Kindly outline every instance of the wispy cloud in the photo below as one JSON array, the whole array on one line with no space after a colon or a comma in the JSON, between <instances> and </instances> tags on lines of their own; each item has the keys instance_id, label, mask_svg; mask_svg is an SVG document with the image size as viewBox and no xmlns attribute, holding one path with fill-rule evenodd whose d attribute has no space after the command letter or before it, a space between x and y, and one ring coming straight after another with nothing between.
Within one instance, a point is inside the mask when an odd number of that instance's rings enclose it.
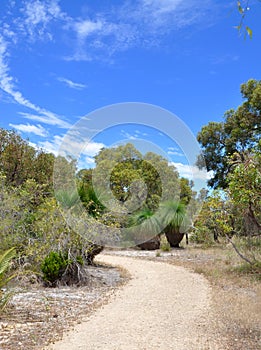
<instances>
[{"instance_id":1,"label":"wispy cloud","mask_svg":"<svg viewBox=\"0 0 261 350\"><path fill-rule=\"evenodd\" d=\"M90 35L94 33L101 32L104 27L104 23L100 20L92 21L88 19L86 19L77 21L73 24L74 29L77 34L77 35L80 40L84 40Z\"/></svg>"},{"instance_id":2,"label":"wispy cloud","mask_svg":"<svg viewBox=\"0 0 261 350\"><path fill-rule=\"evenodd\" d=\"M168 33L196 24L209 17L209 13L214 6L212 0L200 0L196 2L193 0L138 0L134 1L126 1L119 5L114 7L113 11L105 11L98 13L92 18L69 18L67 25L67 29L72 29L76 36L76 45L74 53L65 59L78 61L104 58L104 52L109 58L116 52L123 51L137 46L142 47L149 47L157 45L161 42L162 37Z\"/></svg>"},{"instance_id":3,"label":"wispy cloud","mask_svg":"<svg viewBox=\"0 0 261 350\"><path fill-rule=\"evenodd\" d=\"M62 145L62 150L61 152L66 151L66 154L71 154L75 155L78 154L80 158L84 157L88 159L88 163L91 163L91 159L103 148L106 146L102 143L92 141L88 142L85 141L72 136L55 135L52 140L42 141L44 142L39 142L39 146L47 151L53 153L57 156Z\"/></svg>"},{"instance_id":4,"label":"wispy cloud","mask_svg":"<svg viewBox=\"0 0 261 350\"><path fill-rule=\"evenodd\" d=\"M33 114L34 118L30 118L30 114L26 113L20 113L29 119L37 120L47 124L55 125L62 128L69 128L70 124L65 121L60 117L54 113L47 110L38 106L27 99L23 95L16 87L14 82L14 78L9 74L9 69L7 59L9 54L7 48L8 45L2 36L0 34L0 88L7 94L12 97L15 102L22 106L34 111L40 115L34 115Z\"/></svg>"},{"instance_id":5,"label":"wispy cloud","mask_svg":"<svg viewBox=\"0 0 261 350\"><path fill-rule=\"evenodd\" d=\"M184 157L184 155L180 150L179 148L175 147L168 147L168 151L166 152L170 155L173 155L181 157Z\"/></svg>"},{"instance_id":6,"label":"wispy cloud","mask_svg":"<svg viewBox=\"0 0 261 350\"><path fill-rule=\"evenodd\" d=\"M184 154L180 152L176 151L168 151L166 152L170 155L173 155L181 157L184 157Z\"/></svg>"},{"instance_id":7,"label":"wispy cloud","mask_svg":"<svg viewBox=\"0 0 261 350\"><path fill-rule=\"evenodd\" d=\"M19 21L20 28L25 34L29 35L30 39L35 40L36 38L45 39L52 39L52 33L48 29L50 22L56 20L61 19L65 19L66 15L62 12L57 0L47 1L43 1L38 0L34 1L24 1L24 7L21 8L21 12L22 12L24 16L22 21Z\"/></svg>"},{"instance_id":8,"label":"wispy cloud","mask_svg":"<svg viewBox=\"0 0 261 350\"><path fill-rule=\"evenodd\" d=\"M211 58L211 63L214 65L226 64L227 63L236 62L240 59L239 55L235 54L227 54L223 55L219 55L221 56Z\"/></svg>"},{"instance_id":9,"label":"wispy cloud","mask_svg":"<svg viewBox=\"0 0 261 350\"><path fill-rule=\"evenodd\" d=\"M28 133L32 133L38 136L46 137L48 134L47 130L44 128L39 124L35 125L28 124L11 124L10 122L9 126L16 129L17 130Z\"/></svg>"},{"instance_id":10,"label":"wispy cloud","mask_svg":"<svg viewBox=\"0 0 261 350\"><path fill-rule=\"evenodd\" d=\"M65 84L69 87L71 88L80 90L83 89L87 87L85 84L73 82L72 80L62 77L58 77L57 80Z\"/></svg>"},{"instance_id":11,"label":"wispy cloud","mask_svg":"<svg viewBox=\"0 0 261 350\"><path fill-rule=\"evenodd\" d=\"M135 130L135 134L137 135L144 136L148 136L148 133L144 132L142 132L139 130Z\"/></svg>"},{"instance_id":12,"label":"wispy cloud","mask_svg":"<svg viewBox=\"0 0 261 350\"><path fill-rule=\"evenodd\" d=\"M71 127L71 124L63 120L52 112L47 112L43 113L40 115L32 113L20 112L18 113L26 119L37 121L42 123L50 125L57 126L61 128L67 129Z\"/></svg>"},{"instance_id":13,"label":"wispy cloud","mask_svg":"<svg viewBox=\"0 0 261 350\"><path fill-rule=\"evenodd\" d=\"M14 30L26 39L33 41L46 39L55 41L57 33L66 33L66 36L73 39L74 44L71 48L71 53L62 58L71 61L89 61L97 59L111 61L113 55L117 52L124 51L134 47L149 47L158 45L166 34L182 29L195 24L202 23L204 17L204 23L211 22L209 14L215 7L215 0L185 0L145 0L123 1L114 6L110 4L104 6L104 9L94 14L90 12L84 15L72 17L62 9L63 2L56 0L24 0L19 7L21 15L16 18L14 29L6 28L10 36L15 36ZM57 30L52 30L55 23Z\"/></svg>"},{"instance_id":14,"label":"wispy cloud","mask_svg":"<svg viewBox=\"0 0 261 350\"><path fill-rule=\"evenodd\" d=\"M133 135L129 133L124 130L121 130L121 134L125 139L130 140L136 140L138 137L138 135Z\"/></svg>"}]
</instances>

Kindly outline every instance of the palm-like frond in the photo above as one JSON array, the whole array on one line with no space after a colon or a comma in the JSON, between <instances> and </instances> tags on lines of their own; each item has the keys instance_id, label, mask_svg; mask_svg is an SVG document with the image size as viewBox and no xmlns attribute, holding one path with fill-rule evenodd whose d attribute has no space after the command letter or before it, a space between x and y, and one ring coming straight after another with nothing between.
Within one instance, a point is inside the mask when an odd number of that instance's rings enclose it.
<instances>
[{"instance_id":1,"label":"palm-like frond","mask_svg":"<svg viewBox=\"0 0 261 350\"><path fill-rule=\"evenodd\" d=\"M161 206L162 220L166 226L173 227L171 228L179 229L185 219L186 215L186 206L183 204L179 202L173 201L167 201L161 204Z\"/></svg>"},{"instance_id":2,"label":"palm-like frond","mask_svg":"<svg viewBox=\"0 0 261 350\"><path fill-rule=\"evenodd\" d=\"M16 254L15 249L14 247L4 252L0 257L0 310L2 311L5 307L10 299L13 293L11 292L4 293L1 290L9 281L15 277L15 275L14 275L7 277L5 275L5 271L6 273L8 269L11 261L15 256Z\"/></svg>"},{"instance_id":3,"label":"palm-like frond","mask_svg":"<svg viewBox=\"0 0 261 350\"><path fill-rule=\"evenodd\" d=\"M165 227L164 231L168 241L171 247L178 247L184 235L184 228L186 227L185 222L187 221L186 206L180 202L172 201L168 201L161 204L161 213L162 221Z\"/></svg>"},{"instance_id":4,"label":"palm-like frond","mask_svg":"<svg viewBox=\"0 0 261 350\"><path fill-rule=\"evenodd\" d=\"M0 257L0 279L2 274L3 275L9 267L10 266L10 262L15 256L16 254L15 249L14 247L4 252Z\"/></svg>"}]
</instances>

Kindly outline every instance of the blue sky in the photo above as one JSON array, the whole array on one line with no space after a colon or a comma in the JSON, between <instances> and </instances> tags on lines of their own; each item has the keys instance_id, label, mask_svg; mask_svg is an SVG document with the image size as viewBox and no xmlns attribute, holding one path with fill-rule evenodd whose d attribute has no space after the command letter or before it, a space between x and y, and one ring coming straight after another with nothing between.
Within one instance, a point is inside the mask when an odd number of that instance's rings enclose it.
<instances>
[{"instance_id":1,"label":"blue sky","mask_svg":"<svg viewBox=\"0 0 261 350\"><path fill-rule=\"evenodd\" d=\"M33 144L56 153L63 136L70 128L84 116L97 109L111 104L136 101L157 105L174 113L186 123L194 135L209 121L221 121L226 109L235 108L241 103L240 84L251 78L260 79L261 5L258 0L250 0L246 23L253 31L253 39L245 38L233 26L239 25L240 19L235 0L131 0L98 1L44 0L28 1L0 0L0 126L9 129L14 128ZM167 139L139 127L124 125L89 142L86 152L86 164L92 166L92 157L103 147L122 140L146 139L160 147L178 167L182 175L187 173L186 162L178 145L168 143Z\"/></svg>"}]
</instances>

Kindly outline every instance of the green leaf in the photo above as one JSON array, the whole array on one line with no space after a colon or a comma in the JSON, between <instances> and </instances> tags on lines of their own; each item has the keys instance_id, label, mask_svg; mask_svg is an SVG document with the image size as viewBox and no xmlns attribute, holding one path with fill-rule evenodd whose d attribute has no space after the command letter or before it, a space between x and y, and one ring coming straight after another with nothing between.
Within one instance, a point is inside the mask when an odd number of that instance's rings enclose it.
<instances>
[{"instance_id":1,"label":"green leaf","mask_svg":"<svg viewBox=\"0 0 261 350\"><path fill-rule=\"evenodd\" d=\"M242 8L241 3L240 1L237 2L238 8L238 10L240 14L243 14L244 13L244 9Z\"/></svg>"},{"instance_id":2,"label":"green leaf","mask_svg":"<svg viewBox=\"0 0 261 350\"><path fill-rule=\"evenodd\" d=\"M246 30L249 37L252 39L253 33L251 29L247 26L246 25Z\"/></svg>"},{"instance_id":3,"label":"green leaf","mask_svg":"<svg viewBox=\"0 0 261 350\"><path fill-rule=\"evenodd\" d=\"M2 275L8 268L10 264L10 261L14 258L16 253L15 254L15 249L14 247L4 252L0 257L0 275Z\"/></svg>"}]
</instances>

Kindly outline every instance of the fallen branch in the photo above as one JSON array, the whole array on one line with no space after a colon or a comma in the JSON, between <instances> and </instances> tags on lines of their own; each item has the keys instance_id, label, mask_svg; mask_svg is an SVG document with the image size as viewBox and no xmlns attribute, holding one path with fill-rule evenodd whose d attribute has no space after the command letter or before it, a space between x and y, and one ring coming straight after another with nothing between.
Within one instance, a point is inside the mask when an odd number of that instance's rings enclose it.
<instances>
[{"instance_id":1,"label":"fallen branch","mask_svg":"<svg viewBox=\"0 0 261 350\"><path fill-rule=\"evenodd\" d=\"M230 243L231 243L233 247L236 252L240 257L242 259L251 265L254 265L254 263L246 257L239 251L237 247L234 243L229 237L227 234L226 237Z\"/></svg>"}]
</instances>

